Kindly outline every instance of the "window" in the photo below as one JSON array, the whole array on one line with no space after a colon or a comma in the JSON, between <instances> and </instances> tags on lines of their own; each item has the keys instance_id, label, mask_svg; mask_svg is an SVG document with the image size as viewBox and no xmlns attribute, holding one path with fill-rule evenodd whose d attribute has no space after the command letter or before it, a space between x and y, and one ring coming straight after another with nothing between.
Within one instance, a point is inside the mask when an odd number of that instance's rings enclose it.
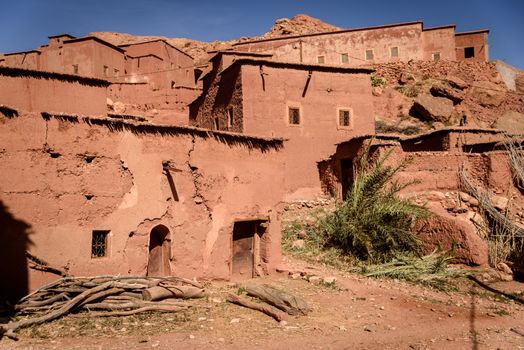
<instances>
[{"instance_id":1,"label":"window","mask_svg":"<svg viewBox=\"0 0 524 350\"><path fill-rule=\"evenodd\" d=\"M467 47L465 48L464 49L464 54L465 58L471 58L475 57L474 47Z\"/></svg>"},{"instance_id":2,"label":"window","mask_svg":"<svg viewBox=\"0 0 524 350\"><path fill-rule=\"evenodd\" d=\"M398 57L398 47L391 47L390 50L390 56L393 57Z\"/></svg>"},{"instance_id":3,"label":"window","mask_svg":"<svg viewBox=\"0 0 524 350\"><path fill-rule=\"evenodd\" d=\"M108 237L110 231L106 230L93 230L92 233L91 258L99 258L107 256L108 250Z\"/></svg>"},{"instance_id":4,"label":"window","mask_svg":"<svg viewBox=\"0 0 524 350\"><path fill-rule=\"evenodd\" d=\"M300 123L300 109L295 107L289 107L288 113L289 119L289 124L292 125L299 125Z\"/></svg>"},{"instance_id":5,"label":"window","mask_svg":"<svg viewBox=\"0 0 524 350\"><path fill-rule=\"evenodd\" d=\"M119 70L115 68L114 69L114 76L117 77L119 76Z\"/></svg>"},{"instance_id":6,"label":"window","mask_svg":"<svg viewBox=\"0 0 524 350\"><path fill-rule=\"evenodd\" d=\"M374 58L373 50L366 50L366 55L365 53L366 60L373 60Z\"/></svg>"},{"instance_id":7,"label":"window","mask_svg":"<svg viewBox=\"0 0 524 350\"><path fill-rule=\"evenodd\" d=\"M317 58L317 62L320 64L324 64L325 62L325 57L323 56L318 56Z\"/></svg>"},{"instance_id":8,"label":"window","mask_svg":"<svg viewBox=\"0 0 524 350\"><path fill-rule=\"evenodd\" d=\"M348 63L349 59L348 61L348 55L347 53L343 53L340 55L341 63Z\"/></svg>"},{"instance_id":9,"label":"window","mask_svg":"<svg viewBox=\"0 0 524 350\"><path fill-rule=\"evenodd\" d=\"M217 116L214 120L214 124L215 130L219 130L220 128L219 120Z\"/></svg>"},{"instance_id":10,"label":"window","mask_svg":"<svg viewBox=\"0 0 524 350\"><path fill-rule=\"evenodd\" d=\"M350 126L351 118L351 114L349 109L340 109L339 112L338 120L339 126L348 127Z\"/></svg>"},{"instance_id":11,"label":"window","mask_svg":"<svg viewBox=\"0 0 524 350\"><path fill-rule=\"evenodd\" d=\"M435 62L436 61L440 60L440 52L436 52L432 54L432 58Z\"/></svg>"},{"instance_id":12,"label":"window","mask_svg":"<svg viewBox=\"0 0 524 350\"><path fill-rule=\"evenodd\" d=\"M73 70L73 74L78 74L78 64L74 64L73 66L72 64Z\"/></svg>"},{"instance_id":13,"label":"window","mask_svg":"<svg viewBox=\"0 0 524 350\"><path fill-rule=\"evenodd\" d=\"M104 76L108 76L108 69L109 67L105 65L103 67L103 72Z\"/></svg>"},{"instance_id":14,"label":"window","mask_svg":"<svg viewBox=\"0 0 524 350\"><path fill-rule=\"evenodd\" d=\"M228 109L228 127L231 127L233 124L233 116L234 118L233 108L231 107L229 108Z\"/></svg>"}]
</instances>

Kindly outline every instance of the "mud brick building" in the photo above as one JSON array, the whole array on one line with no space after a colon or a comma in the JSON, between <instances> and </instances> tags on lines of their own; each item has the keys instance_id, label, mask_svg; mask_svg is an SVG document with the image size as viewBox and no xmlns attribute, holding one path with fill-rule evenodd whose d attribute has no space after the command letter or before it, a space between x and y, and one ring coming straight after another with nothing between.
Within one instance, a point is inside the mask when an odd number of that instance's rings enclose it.
<instances>
[{"instance_id":1,"label":"mud brick building","mask_svg":"<svg viewBox=\"0 0 524 350\"><path fill-rule=\"evenodd\" d=\"M429 28L424 28L423 22L419 21L372 27L368 27L302 35L287 36L258 40L240 42L233 45L235 50L250 52L272 52L275 59L292 62L347 65L351 66L400 61L419 60L462 60L467 59L472 60L487 61L489 57L488 43L487 38L489 30L482 30L460 33L455 32L455 25L444 26Z\"/></svg>"}]
</instances>

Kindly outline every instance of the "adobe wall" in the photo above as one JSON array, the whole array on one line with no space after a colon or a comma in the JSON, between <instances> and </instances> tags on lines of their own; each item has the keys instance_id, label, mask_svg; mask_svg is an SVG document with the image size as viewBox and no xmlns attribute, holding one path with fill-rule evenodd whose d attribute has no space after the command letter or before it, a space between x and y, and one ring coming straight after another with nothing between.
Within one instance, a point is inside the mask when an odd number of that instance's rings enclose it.
<instances>
[{"instance_id":1,"label":"adobe wall","mask_svg":"<svg viewBox=\"0 0 524 350\"><path fill-rule=\"evenodd\" d=\"M314 70L308 82L309 72L307 68L299 69L289 69L265 66L262 73L259 65L242 65L243 108L244 120L243 131L248 134L267 136L278 136L289 140L285 148L286 161L285 168L287 200L304 199L311 199L321 194L321 185L316 162L327 158L335 152L337 143L347 140L358 135L374 133L374 119L372 114L371 87L369 73L346 73ZM338 112L339 108L352 110L351 127L341 127L338 123ZM301 119L300 125L290 125L288 121L288 107L296 107L300 109Z\"/></svg>"},{"instance_id":2,"label":"adobe wall","mask_svg":"<svg viewBox=\"0 0 524 350\"><path fill-rule=\"evenodd\" d=\"M244 90L241 70L239 66L233 68L225 74L221 74L217 72L218 68L210 73L206 81L204 92L190 107L190 125L211 129L216 129L217 123L220 130L239 132L246 132L244 125L244 117L243 92ZM230 126L229 119L228 109L231 109L233 114L233 121ZM259 135L266 136L266 134L258 134L254 131L253 135ZM222 63L218 66L223 67ZM279 137L282 135L273 135Z\"/></svg>"},{"instance_id":3,"label":"adobe wall","mask_svg":"<svg viewBox=\"0 0 524 350\"><path fill-rule=\"evenodd\" d=\"M407 61L411 59L418 60L423 59L422 38L422 23L415 23L397 26L387 26L380 28L330 33L321 35L315 35L249 43L241 43L234 46L238 51L259 52L269 52L274 53L273 59L285 61L309 63L318 63L318 56L325 56L325 64L342 64L340 53L347 53L349 60L346 64L350 66L397 61ZM399 56L395 58L390 57L390 47L398 47ZM374 54L374 60L366 60L366 50L372 49Z\"/></svg>"},{"instance_id":4,"label":"adobe wall","mask_svg":"<svg viewBox=\"0 0 524 350\"><path fill-rule=\"evenodd\" d=\"M0 63L1 66L15 67L18 68L30 69L35 70L40 68L40 52L24 52L22 53L12 54L3 56L4 61Z\"/></svg>"},{"instance_id":5,"label":"adobe wall","mask_svg":"<svg viewBox=\"0 0 524 350\"><path fill-rule=\"evenodd\" d=\"M434 59L433 55L437 53L440 55L440 59L454 61L456 60L455 43L455 26L447 27L422 30L422 49L423 53L422 60L432 60Z\"/></svg>"},{"instance_id":6,"label":"adobe wall","mask_svg":"<svg viewBox=\"0 0 524 350\"><path fill-rule=\"evenodd\" d=\"M0 68L0 104L6 105L13 108L27 111L38 112L46 111L93 115L106 115L106 93L107 81L52 73L4 68Z\"/></svg>"},{"instance_id":7,"label":"adobe wall","mask_svg":"<svg viewBox=\"0 0 524 350\"><path fill-rule=\"evenodd\" d=\"M189 110L188 105L201 93L200 89L193 88L177 87L172 89L156 90L152 90L151 85L144 83L128 84L112 83L108 89L108 96L114 103L113 107L115 112L119 113L140 115L145 117L150 121L157 124L182 125L189 125Z\"/></svg>"},{"instance_id":8,"label":"adobe wall","mask_svg":"<svg viewBox=\"0 0 524 350\"><path fill-rule=\"evenodd\" d=\"M466 59L464 49L467 47L473 47L475 56L466 60L485 62L489 61L488 33L484 31L480 32L462 33L456 33L455 38L456 56L456 60L460 61Z\"/></svg>"},{"instance_id":9,"label":"adobe wall","mask_svg":"<svg viewBox=\"0 0 524 350\"><path fill-rule=\"evenodd\" d=\"M83 41L65 42L59 46L51 46L41 48L42 52L40 59L40 69L44 70L69 74L73 74L74 70L73 65L78 65L78 75L89 76L99 78L110 78L123 75L125 71L125 65L123 53L94 40L81 40ZM103 69L107 65L107 72Z\"/></svg>"},{"instance_id":10,"label":"adobe wall","mask_svg":"<svg viewBox=\"0 0 524 350\"><path fill-rule=\"evenodd\" d=\"M0 203L9 220L3 228L7 234L22 236L16 246L19 251L2 252L2 260L25 253L20 251L27 248L31 253L54 267L65 269L72 275L99 275L104 274L145 275L147 266L149 235L153 227L160 224L168 227L171 252L169 265L174 276L229 279L231 274L231 245L233 225L236 220L267 218L269 225L263 239L266 250L260 267L266 271L273 271L280 258L280 203L283 193L281 141L255 139L243 136L215 134L207 131L176 127L164 128L91 118L51 117L45 120L38 114L19 113L19 117L7 118L0 115L0 167L4 170L0 182ZM91 258L91 236L93 230L110 230L108 257ZM29 290L58 277L29 270Z\"/></svg>"}]
</instances>

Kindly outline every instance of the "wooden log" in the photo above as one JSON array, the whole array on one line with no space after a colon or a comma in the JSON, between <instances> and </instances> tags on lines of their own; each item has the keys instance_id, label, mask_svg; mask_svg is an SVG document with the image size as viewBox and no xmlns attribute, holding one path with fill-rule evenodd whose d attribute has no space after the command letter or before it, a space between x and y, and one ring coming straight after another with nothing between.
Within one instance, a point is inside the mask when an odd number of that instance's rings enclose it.
<instances>
[{"instance_id":1,"label":"wooden log","mask_svg":"<svg viewBox=\"0 0 524 350\"><path fill-rule=\"evenodd\" d=\"M78 305L78 307L81 307L86 304L90 303L99 299L105 298L107 296L111 295L118 294L124 291L124 289L120 288L112 288L93 294L87 298Z\"/></svg>"},{"instance_id":2,"label":"wooden log","mask_svg":"<svg viewBox=\"0 0 524 350\"><path fill-rule=\"evenodd\" d=\"M168 298L200 298L204 296L204 290L191 286L170 286L169 288L165 287L157 286L153 286L155 287L148 288L142 291L142 295L144 300L149 301L153 301L160 300Z\"/></svg>"},{"instance_id":3,"label":"wooden log","mask_svg":"<svg viewBox=\"0 0 524 350\"><path fill-rule=\"evenodd\" d=\"M273 318L279 322L287 319L287 314L283 313L275 308L268 305L259 304L248 300L237 295L232 293L228 293L227 301L235 304L259 311Z\"/></svg>"},{"instance_id":4,"label":"wooden log","mask_svg":"<svg viewBox=\"0 0 524 350\"><path fill-rule=\"evenodd\" d=\"M253 284L246 286L246 290L249 295L256 297L282 310L291 315L306 315L310 310L308 304L303 299L286 292L267 285L257 285Z\"/></svg>"},{"instance_id":5,"label":"wooden log","mask_svg":"<svg viewBox=\"0 0 524 350\"><path fill-rule=\"evenodd\" d=\"M29 300L23 303L16 304L15 306L15 310L18 311L28 308L39 307L48 305L60 300L66 297L68 293L62 292L64 293L61 293L46 299L35 301L37 300Z\"/></svg>"},{"instance_id":6,"label":"wooden log","mask_svg":"<svg viewBox=\"0 0 524 350\"><path fill-rule=\"evenodd\" d=\"M0 324L0 336L5 335L12 334L16 330L25 327L42 323L53 320L62 316L66 314L76 307L80 303L91 295L112 287L114 282L110 281L91 289L85 291L75 297L60 308L44 315L39 317L19 321L6 324Z\"/></svg>"},{"instance_id":7,"label":"wooden log","mask_svg":"<svg viewBox=\"0 0 524 350\"><path fill-rule=\"evenodd\" d=\"M105 310L114 310L131 309L138 308L146 306L159 305L169 306L186 307L190 306L186 304L176 303L170 303L148 302L143 302L138 300L136 301L132 301L120 303L103 302L97 303L92 303L84 305L83 308L90 310L94 309Z\"/></svg>"},{"instance_id":8,"label":"wooden log","mask_svg":"<svg viewBox=\"0 0 524 350\"><path fill-rule=\"evenodd\" d=\"M76 317L100 317L121 316L127 316L143 312L153 311L170 312L177 312L182 310L186 310L188 307L175 306L161 305L152 305L150 306L144 306L137 309L124 311L100 312L90 312L83 314L76 315Z\"/></svg>"}]
</instances>

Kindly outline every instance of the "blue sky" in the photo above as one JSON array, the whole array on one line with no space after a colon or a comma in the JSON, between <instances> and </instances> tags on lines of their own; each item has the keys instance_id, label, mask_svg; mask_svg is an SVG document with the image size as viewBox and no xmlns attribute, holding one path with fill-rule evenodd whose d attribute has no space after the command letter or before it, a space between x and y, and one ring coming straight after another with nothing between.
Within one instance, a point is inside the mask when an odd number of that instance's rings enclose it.
<instances>
[{"instance_id":1,"label":"blue sky","mask_svg":"<svg viewBox=\"0 0 524 350\"><path fill-rule=\"evenodd\" d=\"M349 28L388 24L408 21L423 20L426 26L436 26L456 23L458 32L486 28L491 30L489 37L491 59L501 59L524 70L524 0L464 0L447 0L427 1L419 0L357 1L311 0L210 1L206 0L33 0L0 0L0 22L2 26L0 33L0 52L11 52L31 49L47 42L47 35L66 33L81 36L93 31L112 31L143 35L160 35L170 37L186 37L204 41L229 40L245 36L256 36L268 31L275 19L304 13L340 27Z\"/></svg>"}]
</instances>

